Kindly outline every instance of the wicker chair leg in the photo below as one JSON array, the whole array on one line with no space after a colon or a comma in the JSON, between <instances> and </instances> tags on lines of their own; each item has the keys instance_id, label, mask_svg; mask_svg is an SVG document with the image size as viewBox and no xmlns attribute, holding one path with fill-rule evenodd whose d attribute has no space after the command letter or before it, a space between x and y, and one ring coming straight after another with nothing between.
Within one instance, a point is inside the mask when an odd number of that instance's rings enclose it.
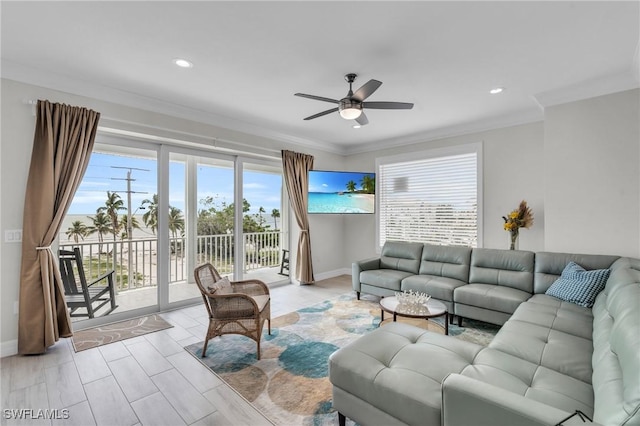
<instances>
[{"instance_id":1,"label":"wicker chair leg","mask_svg":"<svg viewBox=\"0 0 640 426\"><path fill-rule=\"evenodd\" d=\"M257 343L257 360L260 360L260 338L258 338Z\"/></svg>"},{"instance_id":2,"label":"wicker chair leg","mask_svg":"<svg viewBox=\"0 0 640 426\"><path fill-rule=\"evenodd\" d=\"M206 355L206 351L208 344L209 339L208 338L209 336L207 335L205 339L204 346L203 348L201 357L204 358Z\"/></svg>"}]
</instances>

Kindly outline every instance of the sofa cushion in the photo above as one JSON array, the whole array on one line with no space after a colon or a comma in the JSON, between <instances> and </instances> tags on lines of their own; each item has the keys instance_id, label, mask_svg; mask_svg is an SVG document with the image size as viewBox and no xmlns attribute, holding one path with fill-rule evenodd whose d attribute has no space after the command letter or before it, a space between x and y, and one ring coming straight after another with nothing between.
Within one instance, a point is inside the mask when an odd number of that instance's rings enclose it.
<instances>
[{"instance_id":1,"label":"sofa cushion","mask_svg":"<svg viewBox=\"0 0 640 426\"><path fill-rule=\"evenodd\" d=\"M361 399L407 424L440 424L441 400L441 384L445 377L451 373L459 373L468 365L482 348L482 346L401 323L391 323L359 338L331 355L329 362L329 377L333 385Z\"/></svg>"},{"instance_id":2,"label":"sofa cushion","mask_svg":"<svg viewBox=\"0 0 640 426\"><path fill-rule=\"evenodd\" d=\"M485 249L473 249L471 257L471 262L469 279L469 283L489 284L510 287L533 294L534 252L511 250Z\"/></svg>"},{"instance_id":3,"label":"sofa cushion","mask_svg":"<svg viewBox=\"0 0 640 426\"><path fill-rule=\"evenodd\" d=\"M535 295L527 301L519 306L511 317L512 319L539 325L555 330L564 332L579 337L590 340L592 339L593 316L591 310L572 303L563 301L552 296L544 295Z\"/></svg>"},{"instance_id":4,"label":"sofa cushion","mask_svg":"<svg viewBox=\"0 0 640 426\"><path fill-rule=\"evenodd\" d=\"M492 348L485 348L477 355L472 364L465 368L461 374L499 387L525 397L571 412L578 409L591 416L593 412L593 393L590 385L569 376L509 354Z\"/></svg>"},{"instance_id":5,"label":"sofa cushion","mask_svg":"<svg viewBox=\"0 0 640 426\"><path fill-rule=\"evenodd\" d=\"M412 290L421 292L425 292L430 295L435 299L453 302L453 298L454 290L458 287L466 285L465 282L455 279L441 276L423 275L412 275L402 280L401 287L402 290Z\"/></svg>"},{"instance_id":6,"label":"sofa cushion","mask_svg":"<svg viewBox=\"0 0 640 426\"><path fill-rule=\"evenodd\" d=\"M378 269L374 270L368 270L360 272L360 283L388 289L394 291L401 291L401 281L407 277L413 275L412 273L408 272L391 269Z\"/></svg>"},{"instance_id":7,"label":"sofa cushion","mask_svg":"<svg viewBox=\"0 0 640 426\"><path fill-rule=\"evenodd\" d=\"M584 382L590 385L592 372L591 359L593 348L591 340L548 328L544 326L528 322L523 322L512 318L506 322L496 336L489 345L489 347L541 366L545 367Z\"/></svg>"},{"instance_id":8,"label":"sofa cushion","mask_svg":"<svg viewBox=\"0 0 640 426\"><path fill-rule=\"evenodd\" d=\"M583 266L586 270L599 269L608 269L620 256L602 255L580 254L545 252L537 252L535 257L534 292L538 294L543 293L557 280L568 263L572 261Z\"/></svg>"},{"instance_id":9,"label":"sofa cushion","mask_svg":"<svg viewBox=\"0 0 640 426\"><path fill-rule=\"evenodd\" d=\"M470 247L458 246L443 246L428 244L424 244L419 271L420 274L450 278L467 283L469 275L469 268L472 249Z\"/></svg>"},{"instance_id":10,"label":"sofa cushion","mask_svg":"<svg viewBox=\"0 0 640 426\"><path fill-rule=\"evenodd\" d=\"M423 247L423 243L418 243L394 241L386 241L382 249L380 260L380 268L385 269L393 269L401 271L409 272L413 274L418 274Z\"/></svg>"},{"instance_id":11,"label":"sofa cushion","mask_svg":"<svg viewBox=\"0 0 640 426\"><path fill-rule=\"evenodd\" d=\"M504 286L485 284L469 284L464 286L458 287L454 293L454 301L457 303L484 308L509 314L513 313L521 303L531 297L530 293L513 288Z\"/></svg>"},{"instance_id":12,"label":"sofa cushion","mask_svg":"<svg viewBox=\"0 0 640 426\"><path fill-rule=\"evenodd\" d=\"M558 279L549 287L545 294L553 296L565 301L571 302L586 307L592 307L596 297L604 288L610 273L609 269L586 270L581 266L573 262L569 262Z\"/></svg>"}]
</instances>

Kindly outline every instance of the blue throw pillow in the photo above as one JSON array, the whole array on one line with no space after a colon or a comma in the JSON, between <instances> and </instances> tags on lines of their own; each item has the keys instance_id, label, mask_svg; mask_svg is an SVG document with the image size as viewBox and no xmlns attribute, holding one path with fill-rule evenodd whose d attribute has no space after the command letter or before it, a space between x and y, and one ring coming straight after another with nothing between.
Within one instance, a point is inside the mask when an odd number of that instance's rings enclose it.
<instances>
[{"instance_id":1,"label":"blue throw pillow","mask_svg":"<svg viewBox=\"0 0 640 426\"><path fill-rule=\"evenodd\" d=\"M553 296L562 300L570 302L586 307L592 307L598 294L603 290L610 273L610 269L586 270L574 262L569 262L558 279L549 287L545 294Z\"/></svg>"}]
</instances>

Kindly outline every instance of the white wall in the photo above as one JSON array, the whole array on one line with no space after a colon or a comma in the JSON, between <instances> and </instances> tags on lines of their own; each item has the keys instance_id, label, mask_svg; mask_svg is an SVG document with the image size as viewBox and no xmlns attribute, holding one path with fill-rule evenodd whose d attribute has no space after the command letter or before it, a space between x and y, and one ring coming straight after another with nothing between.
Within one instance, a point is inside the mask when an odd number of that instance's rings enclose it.
<instances>
[{"instance_id":1,"label":"white wall","mask_svg":"<svg viewBox=\"0 0 640 426\"><path fill-rule=\"evenodd\" d=\"M592 253L606 253L638 257L640 250L640 175L639 90L632 90L547 108L545 112L545 148L544 153L546 221L545 233L546 249L553 251Z\"/></svg>"},{"instance_id":2,"label":"white wall","mask_svg":"<svg viewBox=\"0 0 640 426\"><path fill-rule=\"evenodd\" d=\"M517 207L522 199L526 199L534 213L535 223L531 229L521 231L519 241L519 249L536 251L544 249L544 192L542 182L544 180L542 164L543 154L543 122L533 123L420 143L412 145L348 156L347 163L352 170L375 171L375 158L410 152L423 151L434 148L482 142L483 148L483 240L479 245L489 248L508 249L509 235L503 228L504 221L501 217ZM375 256L375 216L361 217L345 217L345 232L346 262L350 263L359 259Z\"/></svg>"},{"instance_id":3,"label":"white wall","mask_svg":"<svg viewBox=\"0 0 640 426\"><path fill-rule=\"evenodd\" d=\"M99 111L102 115L100 123L121 124L128 129L149 132L160 135L167 129L186 134L201 135L209 139L218 138L234 141L255 152L269 152L277 159L282 148L314 155L317 168L330 168L341 165L344 160L342 156L233 131L99 100L2 79L0 88L1 94L1 127L0 166L1 175L0 188L0 235L4 236L4 230L22 229L24 198L34 135L35 119L31 105L25 104L27 100L47 99L51 101L86 107ZM0 357L15 353L17 348L17 317L14 313L14 301L18 301L21 252L21 243L5 243L2 237L0 263ZM312 219L311 230L314 265L319 272L336 270L344 265L342 247L334 241L342 239L342 219L320 218ZM290 247L296 247L299 232L291 213L292 229L290 233ZM295 249L292 249L292 270L295 263Z\"/></svg>"}]
</instances>

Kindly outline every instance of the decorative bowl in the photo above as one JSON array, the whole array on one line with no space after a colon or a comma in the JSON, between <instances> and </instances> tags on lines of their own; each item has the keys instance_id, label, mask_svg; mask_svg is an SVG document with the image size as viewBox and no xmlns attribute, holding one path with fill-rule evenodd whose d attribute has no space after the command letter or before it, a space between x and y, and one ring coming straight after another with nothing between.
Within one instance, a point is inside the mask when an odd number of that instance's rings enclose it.
<instances>
[{"instance_id":1,"label":"decorative bowl","mask_svg":"<svg viewBox=\"0 0 640 426\"><path fill-rule=\"evenodd\" d=\"M397 292L396 291L395 295L399 303L405 305L413 306L424 305L430 300L431 296L426 293L410 290L409 291Z\"/></svg>"}]
</instances>

